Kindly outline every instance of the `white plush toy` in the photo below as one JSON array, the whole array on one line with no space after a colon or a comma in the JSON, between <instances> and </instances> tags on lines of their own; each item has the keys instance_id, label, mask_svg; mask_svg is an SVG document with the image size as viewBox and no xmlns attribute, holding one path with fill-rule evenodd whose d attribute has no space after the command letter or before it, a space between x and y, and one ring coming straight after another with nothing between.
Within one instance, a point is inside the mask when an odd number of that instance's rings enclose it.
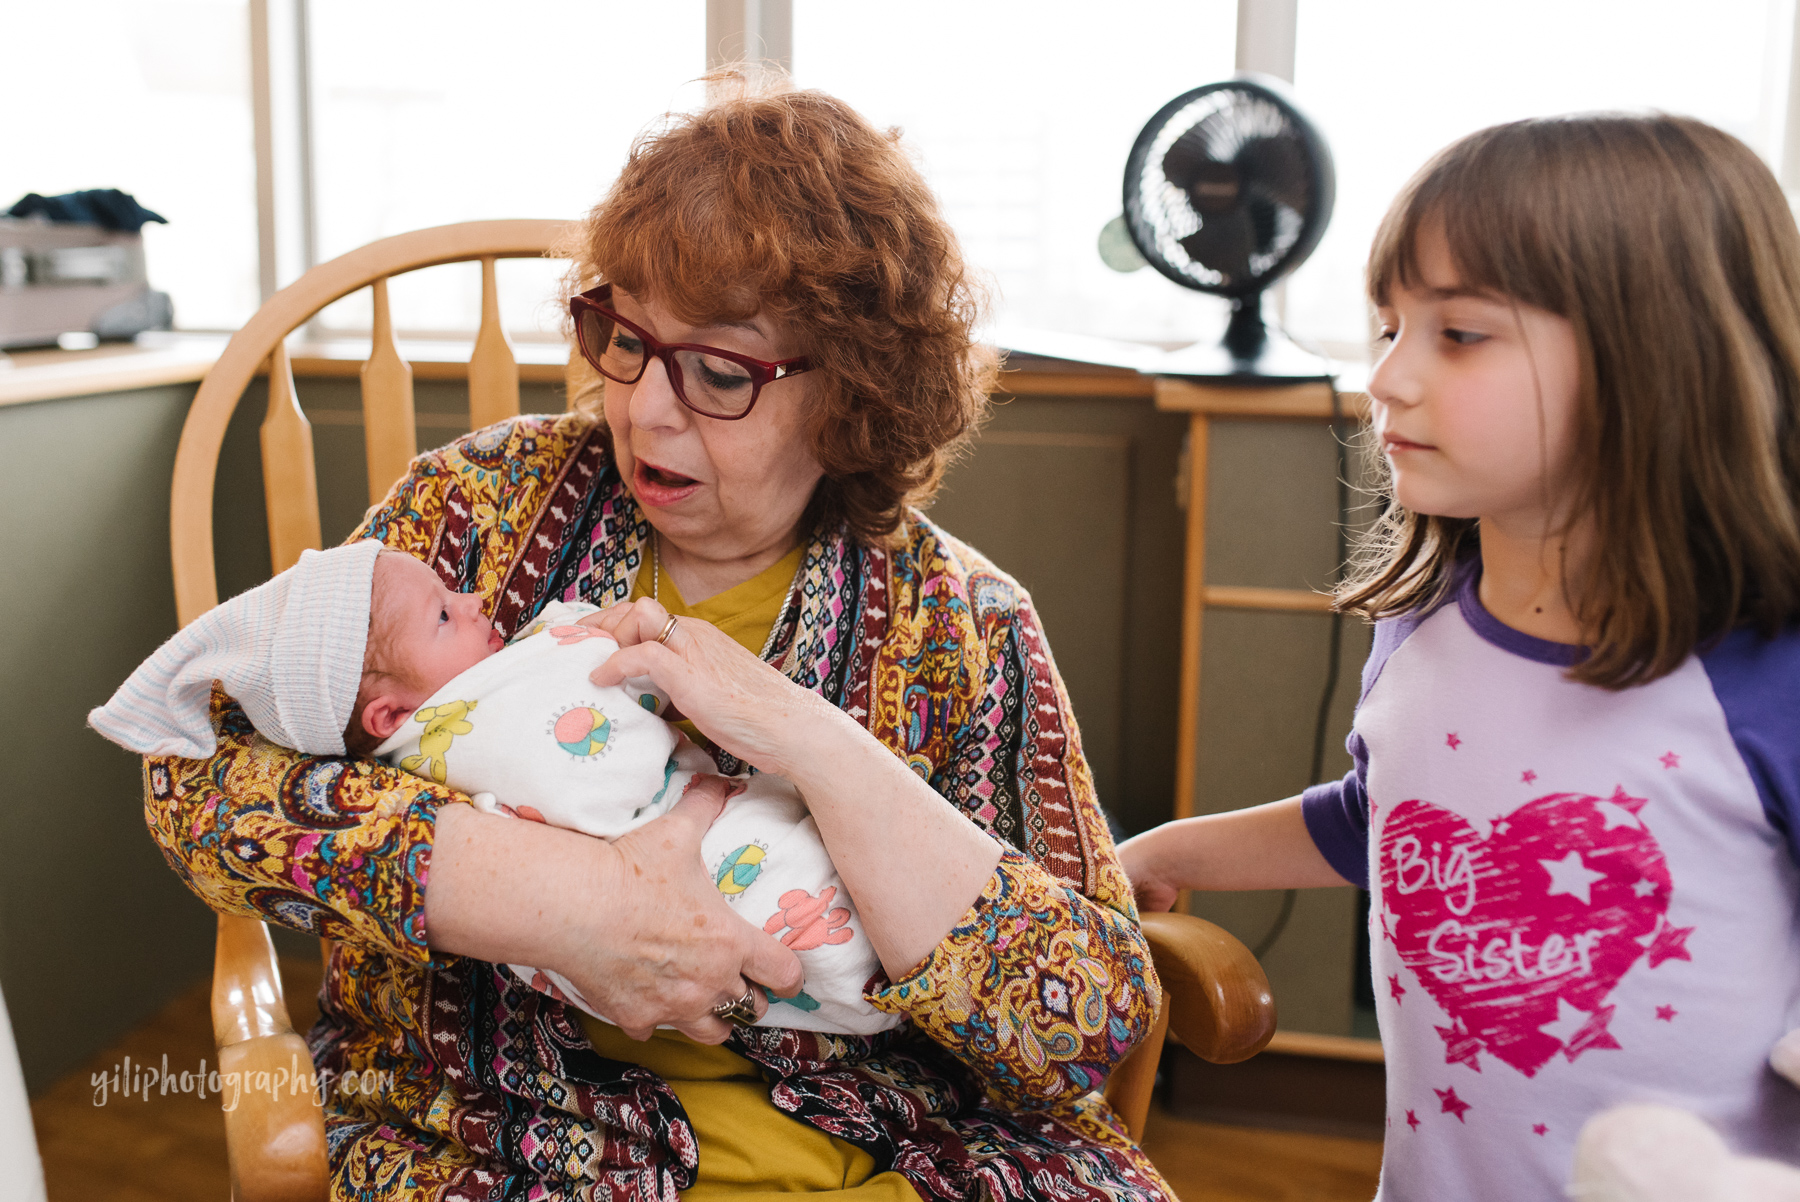
<instances>
[{"instance_id":1,"label":"white plush toy","mask_svg":"<svg viewBox=\"0 0 1800 1202\"><path fill-rule=\"evenodd\" d=\"M1601 1113L1585 1124L1578 1140L1568 1197L1579 1202L1800 1202L1800 1170L1773 1161L1734 1156L1718 1133L1700 1118L1677 1108L1658 1105L1623 1105ZM1786 1079L1800 1087L1800 1029L1780 1039L1770 1057L1770 1065Z\"/></svg>"}]
</instances>

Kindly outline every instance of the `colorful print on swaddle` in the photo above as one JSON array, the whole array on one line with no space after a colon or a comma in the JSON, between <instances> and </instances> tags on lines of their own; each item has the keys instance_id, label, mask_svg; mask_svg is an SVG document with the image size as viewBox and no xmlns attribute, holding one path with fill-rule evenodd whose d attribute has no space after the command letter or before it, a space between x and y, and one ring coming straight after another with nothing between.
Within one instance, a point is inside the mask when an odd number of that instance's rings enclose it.
<instances>
[{"instance_id":1,"label":"colorful print on swaddle","mask_svg":"<svg viewBox=\"0 0 1800 1202\"><path fill-rule=\"evenodd\" d=\"M419 753L404 758L399 766L408 771L427 775L440 784L445 783L448 769L447 753L455 737L472 733L473 727L466 716L478 706L478 701L451 700L436 706L423 707L414 712L412 721L424 724L425 728L419 738Z\"/></svg>"},{"instance_id":2,"label":"colorful print on swaddle","mask_svg":"<svg viewBox=\"0 0 1800 1202\"><path fill-rule=\"evenodd\" d=\"M828 944L846 943L854 937L854 932L846 927L851 914L847 908L829 908L837 889L827 886L816 897L802 889L793 889L783 893L777 903L779 909L764 925L765 932L779 937L785 945L796 951L810 950Z\"/></svg>"},{"instance_id":3,"label":"colorful print on swaddle","mask_svg":"<svg viewBox=\"0 0 1800 1202\"><path fill-rule=\"evenodd\" d=\"M715 882L720 892L728 896L740 894L754 882L760 874L768 849L754 842L739 847L728 853L715 872Z\"/></svg>"},{"instance_id":4,"label":"colorful print on swaddle","mask_svg":"<svg viewBox=\"0 0 1800 1202\"><path fill-rule=\"evenodd\" d=\"M610 638L605 632L594 627L578 625L568 626L551 627L548 633L562 646L568 646L593 638Z\"/></svg>"},{"instance_id":5,"label":"colorful print on swaddle","mask_svg":"<svg viewBox=\"0 0 1800 1202\"><path fill-rule=\"evenodd\" d=\"M604 712L591 706L571 705L555 710L548 728L550 734L560 748L577 759L593 759L605 753L607 747L612 724Z\"/></svg>"}]
</instances>

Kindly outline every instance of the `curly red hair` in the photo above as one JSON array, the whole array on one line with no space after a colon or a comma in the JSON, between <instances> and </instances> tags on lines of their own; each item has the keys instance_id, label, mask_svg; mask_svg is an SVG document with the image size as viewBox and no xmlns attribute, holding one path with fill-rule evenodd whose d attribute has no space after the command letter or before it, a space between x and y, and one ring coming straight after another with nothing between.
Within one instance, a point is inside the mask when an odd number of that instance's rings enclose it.
<instances>
[{"instance_id":1,"label":"curly red hair","mask_svg":"<svg viewBox=\"0 0 1800 1202\"><path fill-rule=\"evenodd\" d=\"M813 365L808 437L824 473L809 515L871 545L889 540L899 531L906 506L928 503L947 468L984 419L999 357L972 337L986 301L932 192L900 145L900 130L879 131L845 103L816 90L795 90L782 79L751 86L742 72L724 71L708 79L726 94L695 113L674 115L637 139L622 173L581 228L574 273L585 285L608 281L638 296L653 297L686 323L742 321L762 311L784 325ZM577 398L576 410L600 419L600 395Z\"/></svg>"}]
</instances>

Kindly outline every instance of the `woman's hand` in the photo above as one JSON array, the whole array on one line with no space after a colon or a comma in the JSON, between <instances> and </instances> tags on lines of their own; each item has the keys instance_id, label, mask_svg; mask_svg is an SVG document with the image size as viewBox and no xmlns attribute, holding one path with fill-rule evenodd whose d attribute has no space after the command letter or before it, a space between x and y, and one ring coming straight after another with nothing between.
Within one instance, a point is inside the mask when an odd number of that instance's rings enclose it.
<instances>
[{"instance_id":1,"label":"woman's hand","mask_svg":"<svg viewBox=\"0 0 1800 1202\"><path fill-rule=\"evenodd\" d=\"M652 599L642 599L585 619L611 633L621 646L592 676L596 685L615 685L627 677L648 676L671 697L672 705L721 746L762 771L783 776L800 791L849 894L856 899L862 925L891 980L901 980L925 958L976 900L1002 855L1002 848L851 717L812 692L798 686L705 621L681 617L664 644L657 641L669 622L667 611Z\"/></svg>"},{"instance_id":2,"label":"woman's hand","mask_svg":"<svg viewBox=\"0 0 1800 1202\"><path fill-rule=\"evenodd\" d=\"M457 804L440 810L426 901L428 938L432 948L498 963L526 963L566 975L589 1003L634 1038L646 1040L657 1025L672 1025L699 1042L723 1042L732 1028L712 1010L751 991L759 1014L768 1004L756 982L783 996L795 995L803 981L796 954L734 912L703 869L700 839L724 806L729 783L718 777L700 777L669 812L613 842L535 823L487 815Z\"/></svg>"},{"instance_id":3,"label":"woman's hand","mask_svg":"<svg viewBox=\"0 0 1800 1202\"><path fill-rule=\"evenodd\" d=\"M807 732L847 720L842 713L812 692L801 688L706 621L689 617L678 618L666 641L658 641L671 620L666 608L648 597L584 617L583 622L607 631L621 648L590 675L596 686L615 686L630 677L646 676L668 694L676 714L691 721L719 746L758 769L790 776L792 748L809 743Z\"/></svg>"},{"instance_id":4,"label":"woman's hand","mask_svg":"<svg viewBox=\"0 0 1800 1202\"><path fill-rule=\"evenodd\" d=\"M647 1039L654 1027L668 1022L699 1042L720 1044L731 1031L730 1024L712 1014L715 1007L751 992L759 1018L770 1003L757 984L766 984L782 996L794 996L803 981L799 961L792 951L748 922L731 908L703 867L700 840L739 786L715 775L696 776L683 797L666 814L614 841L620 895L608 922L622 937L608 944L593 942L573 949L579 960L564 972L607 1017L635 1039Z\"/></svg>"}]
</instances>

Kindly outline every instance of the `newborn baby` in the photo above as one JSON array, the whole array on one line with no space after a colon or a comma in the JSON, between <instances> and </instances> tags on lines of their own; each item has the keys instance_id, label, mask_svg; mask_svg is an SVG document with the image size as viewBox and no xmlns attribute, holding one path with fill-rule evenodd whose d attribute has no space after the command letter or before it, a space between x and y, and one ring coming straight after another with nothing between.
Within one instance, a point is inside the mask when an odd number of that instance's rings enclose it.
<instances>
[{"instance_id":1,"label":"newborn baby","mask_svg":"<svg viewBox=\"0 0 1800 1202\"><path fill-rule=\"evenodd\" d=\"M612 637L580 620L599 611L585 604L553 602L507 646L472 596L449 591L425 563L370 542L305 554L290 571L208 613L166 643L88 721L98 732L140 754L207 755L215 744L206 705L217 678L267 739L312 754L369 754L469 794L479 809L614 839L672 807L698 774L717 772L711 757L659 716L668 699L644 679L602 689L588 675L618 649ZM897 1025L899 1018L873 1009L863 992L879 963L801 798L785 779L755 774L731 780L736 792L702 840L703 861L728 903L799 954L806 977L803 991L793 999L774 998L760 1025L868 1035ZM546 970L509 965L526 983L603 1018L564 977Z\"/></svg>"}]
</instances>

